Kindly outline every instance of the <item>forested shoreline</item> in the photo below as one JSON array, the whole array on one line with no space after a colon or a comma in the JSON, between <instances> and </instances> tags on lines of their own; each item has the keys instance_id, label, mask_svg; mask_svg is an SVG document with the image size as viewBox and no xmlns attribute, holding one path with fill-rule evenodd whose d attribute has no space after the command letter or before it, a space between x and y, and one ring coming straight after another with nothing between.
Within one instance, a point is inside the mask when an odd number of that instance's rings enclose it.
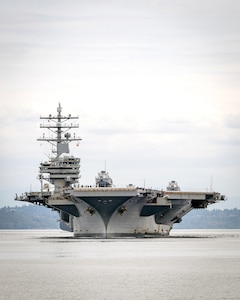
<instances>
[{"instance_id":1,"label":"forested shoreline","mask_svg":"<svg viewBox=\"0 0 240 300\"><path fill-rule=\"evenodd\" d=\"M27 206L15 207L4 207L0 209L0 229L55 229L59 228L59 223L57 222L59 218L58 213L47 208L43 206L33 205L25 205Z\"/></svg>"},{"instance_id":2,"label":"forested shoreline","mask_svg":"<svg viewBox=\"0 0 240 300\"><path fill-rule=\"evenodd\" d=\"M55 229L59 228L59 216L57 212L42 206L31 205L25 206L17 207L6 207L0 208L0 229ZM174 229L240 229L240 209L234 209L217 210L215 209L210 211L205 209L197 209L193 210L189 213L183 217L182 222L174 225Z\"/></svg>"}]
</instances>

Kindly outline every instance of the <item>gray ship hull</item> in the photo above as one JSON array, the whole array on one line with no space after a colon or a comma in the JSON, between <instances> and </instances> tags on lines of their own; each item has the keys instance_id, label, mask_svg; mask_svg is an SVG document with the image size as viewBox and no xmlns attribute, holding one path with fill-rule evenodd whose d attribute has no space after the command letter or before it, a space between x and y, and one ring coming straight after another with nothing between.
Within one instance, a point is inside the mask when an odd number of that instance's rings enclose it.
<instances>
[{"instance_id":1,"label":"gray ship hull","mask_svg":"<svg viewBox=\"0 0 240 300\"><path fill-rule=\"evenodd\" d=\"M221 199L218 193L200 193L173 191L164 191L149 190L134 188L130 189L126 188L84 188L71 190L64 198L51 197L46 201L47 205L60 212L61 222L61 229L67 229L73 232L75 237L113 238L118 237L162 237L168 235L174 223L181 222L181 218L187 213L194 208L204 208L209 204L214 203Z\"/></svg>"},{"instance_id":2,"label":"gray ship hull","mask_svg":"<svg viewBox=\"0 0 240 300\"><path fill-rule=\"evenodd\" d=\"M105 224L100 214L97 211L94 215L90 216L86 213L87 205L82 203L76 205L77 207L82 213L80 217L73 217L73 227L72 227L75 237L95 237L104 238L127 237L132 237L155 236L161 236L168 235L171 228L169 225L156 224L154 216L144 217L140 217L140 212L143 204L139 203L125 203L128 208L127 212L121 215L116 211L112 214L107 224Z\"/></svg>"},{"instance_id":3,"label":"gray ship hull","mask_svg":"<svg viewBox=\"0 0 240 300\"><path fill-rule=\"evenodd\" d=\"M181 222L183 216L193 209L201 209L205 208L209 205L225 199L219 193L211 192L161 191L139 188L114 188L110 187L102 188L84 188L68 190L64 193L36 192L27 193L23 196L17 198L17 200L43 205L59 212L61 229L73 232L75 237L104 238L129 237L159 237L168 236L173 224Z\"/></svg>"}]
</instances>

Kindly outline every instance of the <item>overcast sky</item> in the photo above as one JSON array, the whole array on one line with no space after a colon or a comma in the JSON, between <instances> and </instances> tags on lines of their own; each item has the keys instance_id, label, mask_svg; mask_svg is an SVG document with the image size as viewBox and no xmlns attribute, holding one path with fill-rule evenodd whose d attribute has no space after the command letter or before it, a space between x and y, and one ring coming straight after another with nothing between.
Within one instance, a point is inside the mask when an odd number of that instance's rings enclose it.
<instances>
[{"instance_id":1,"label":"overcast sky","mask_svg":"<svg viewBox=\"0 0 240 300\"><path fill-rule=\"evenodd\" d=\"M182 189L200 190L213 189L227 195L229 200L213 208L240 207L240 20L240 2L236 0L171 0L51 0L1 0L0 5L0 108L1 124L0 132L1 144L1 193L0 206L18 204L13 200L15 194L31 190L39 190L40 184L37 179L39 163L47 159L49 148L35 140L41 135L39 115L55 114L59 101L63 108L63 113L79 115L79 134L83 139L79 148L72 142L71 153L81 158L81 184L93 184L97 172L104 168L104 161L114 183L121 186L131 183L140 186L164 189L170 180L176 180Z\"/></svg>"}]
</instances>

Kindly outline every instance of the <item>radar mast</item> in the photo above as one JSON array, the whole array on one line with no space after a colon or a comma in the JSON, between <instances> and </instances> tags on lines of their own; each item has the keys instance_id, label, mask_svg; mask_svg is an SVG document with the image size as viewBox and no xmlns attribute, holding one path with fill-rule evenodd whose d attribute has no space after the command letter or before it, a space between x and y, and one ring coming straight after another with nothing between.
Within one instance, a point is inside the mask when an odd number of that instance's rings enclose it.
<instances>
[{"instance_id":1,"label":"radar mast","mask_svg":"<svg viewBox=\"0 0 240 300\"><path fill-rule=\"evenodd\" d=\"M73 128L79 128L79 124L73 123L69 124L64 122L74 119L78 119L78 116L72 116L70 113L68 116L64 116L61 114L62 110L60 103L57 109L58 114L56 115L58 116L54 116L50 114L48 115L50 116L40 116L40 119L46 120L49 122L46 124L40 124L40 128L47 129L56 135L52 137L46 137L45 134L40 138L36 140L40 141L46 141L50 143L54 146L53 151L53 152L56 156L58 158L64 153L69 153L69 143L73 141L81 141L81 138L75 136L75 132L72 138L71 135L68 131Z\"/></svg>"}]
</instances>

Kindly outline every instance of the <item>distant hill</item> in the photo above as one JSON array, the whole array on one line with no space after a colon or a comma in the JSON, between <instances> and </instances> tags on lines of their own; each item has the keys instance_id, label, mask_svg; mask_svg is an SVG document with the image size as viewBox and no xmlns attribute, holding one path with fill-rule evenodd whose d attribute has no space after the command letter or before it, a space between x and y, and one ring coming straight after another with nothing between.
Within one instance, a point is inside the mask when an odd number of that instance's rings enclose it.
<instances>
[{"instance_id":1,"label":"distant hill","mask_svg":"<svg viewBox=\"0 0 240 300\"><path fill-rule=\"evenodd\" d=\"M17 207L4 207L0 209L0 229L58 229L60 224L56 221L60 219L59 218L58 213L42 206L32 205ZM195 209L182 218L182 222L174 225L174 229L240 229L240 210L236 209L214 210L209 211L205 209Z\"/></svg>"},{"instance_id":2,"label":"distant hill","mask_svg":"<svg viewBox=\"0 0 240 300\"><path fill-rule=\"evenodd\" d=\"M240 210L236 209L213 210L210 211L205 209L195 209L190 212L182 218L182 222L174 225L175 229L206 229L240 229Z\"/></svg>"},{"instance_id":3,"label":"distant hill","mask_svg":"<svg viewBox=\"0 0 240 300\"><path fill-rule=\"evenodd\" d=\"M0 209L0 229L55 229L59 228L59 224L57 221L59 217L57 212L43 206L29 205L30 206L14 207L4 207Z\"/></svg>"}]
</instances>

